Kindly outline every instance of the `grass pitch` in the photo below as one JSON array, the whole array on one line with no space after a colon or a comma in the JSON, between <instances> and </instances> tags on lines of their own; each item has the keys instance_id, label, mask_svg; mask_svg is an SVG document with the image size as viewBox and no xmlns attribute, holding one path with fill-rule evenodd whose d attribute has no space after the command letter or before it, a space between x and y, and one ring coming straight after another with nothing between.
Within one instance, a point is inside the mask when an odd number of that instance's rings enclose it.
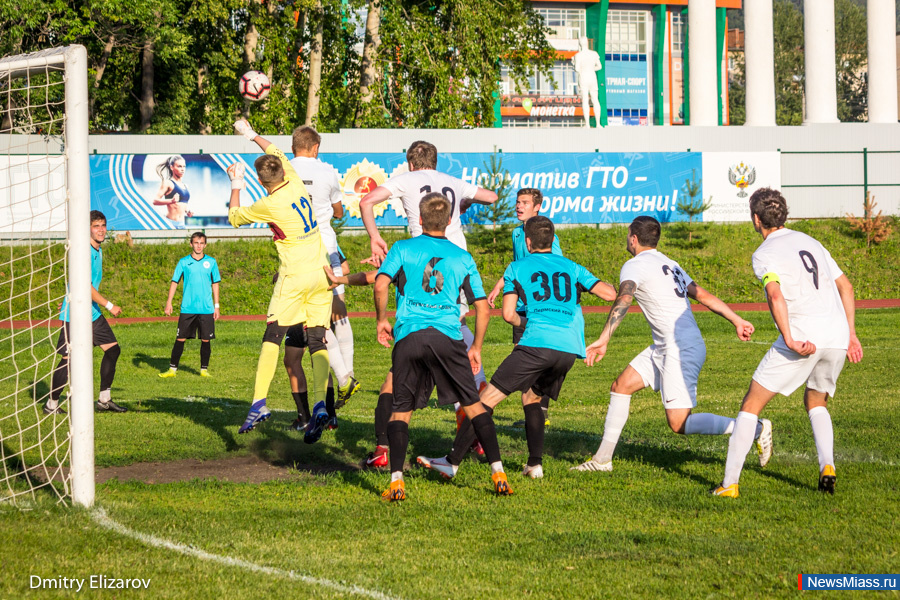
<instances>
[{"instance_id":1,"label":"grass pitch","mask_svg":"<svg viewBox=\"0 0 900 600\"><path fill-rule=\"evenodd\" d=\"M46 578L151 578L149 590L83 590L78 597L157 598L308 597L470 598L520 596L540 598L661 597L762 597L794 595L798 573L897 573L900 569L898 447L893 439L898 385L895 373L900 310L859 311L857 328L866 353L861 365L846 365L830 408L835 427L838 485L834 498L816 492L817 456L800 393L774 400L765 413L774 423L775 455L767 469L759 469L751 453L741 481L741 499L711 498L707 491L722 479L728 436L677 436L668 430L658 395L647 390L635 395L611 473L578 473L567 470L593 453L599 445L611 381L651 339L643 317L630 314L615 335L607 358L593 370L577 362L550 414L543 480L526 480L519 474L527 456L524 432L511 426L522 414L517 396L502 403L495 413L503 458L515 496L499 499L490 493L489 466L469 458L451 483L418 468L406 473L408 501L392 506L379 500L389 475L356 468L374 443L372 414L380 384L389 365L389 352L375 343L373 319L355 319L357 375L364 387L340 413L340 427L313 446L303 445L302 436L286 429L294 410L283 369L278 372L269 398L274 417L249 434L238 437L237 429L247 412L263 324L221 321L213 347L212 380L199 378L199 344L188 342L177 378L163 381L156 374L167 366L175 327L169 323L119 326L114 329L123 347L112 398L130 409L123 415L98 414L96 420L97 467L198 458L210 460L249 455L292 467L290 479L257 484L202 480L157 485L115 480L97 486L97 504L121 527L145 535L139 540L104 526L95 512L60 507L42 497L24 511L0 503L0 597L72 597L72 590L30 588L30 575ZM758 361L776 335L768 313L745 314L758 328L752 343L739 343L727 321L703 312L696 316L707 341L708 359L700 378L698 410L734 416ZM412 416L409 456L439 456L449 450L454 430L453 411L435 405ZM511 349L509 326L493 318L484 352L489 376ZM605 315L586 315L588 340L599 335ZM200 551L229 560L216 562ZM254 572L249 565L272 568Z\"/></svg>"}]
</instances>

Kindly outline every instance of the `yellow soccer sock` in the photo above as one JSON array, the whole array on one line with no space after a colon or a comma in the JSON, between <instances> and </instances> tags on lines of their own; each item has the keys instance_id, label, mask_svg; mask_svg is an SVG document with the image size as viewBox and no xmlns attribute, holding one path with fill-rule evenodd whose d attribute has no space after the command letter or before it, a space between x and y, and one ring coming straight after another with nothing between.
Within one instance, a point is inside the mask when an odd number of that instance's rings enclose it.
<instances>
[{"instance_id":1,"label":"yellow soccer sock","mask_svg":"<svg viewBox=\"0 0 900 600\"><path fill-rule=\"evenodd\" d=\"M326 398L328 378L330 368L329 359L329 355L327 350L321 350L310 355L313 371L313 378L312 387L314 403L325 402Z\"/></svg>"},{"instance_id":2,"label":"yellow soccer sock","mask_svg":"<svg viewBox=\"0 0 900 600\"><path fill-rule=\"evenodd\" d=\"M275 374L278 360L280 347L272 342L263 342L261 350L256 375L253 401L266 398L270 384Z\"/></svg>"}]
</instances>

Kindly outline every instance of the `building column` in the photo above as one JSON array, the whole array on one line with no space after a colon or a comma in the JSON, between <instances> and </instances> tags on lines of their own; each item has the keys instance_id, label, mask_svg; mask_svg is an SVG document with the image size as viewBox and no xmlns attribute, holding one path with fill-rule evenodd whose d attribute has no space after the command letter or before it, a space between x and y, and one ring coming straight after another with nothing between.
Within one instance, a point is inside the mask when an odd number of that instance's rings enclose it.
<instances>
[{"instance_id":1,"label":"building column","mask_svg":"<svg viewBox=\"0 0 900 600\"><path fill-rule=\"evenodd\" d=\"M665 88L664 81L664 63L666 51L667 8L665 3L658 5L652 9L654 16L653 24L654 30L653 71L653 125L664 125Z\"/></svg>"},{"instance_id":2,"label":"building column","mask_svg":"<svg viewBox=\"0 0 900 600\"><path fill-rule=\"evenodd\" d=\"M805 95L806 113L805 124L822 123L839 123L837 114L835 45L835 21L834 0L804 0L804 52L805 74Z\"/></svg>"},{"instance_id":3,"label":"building column","mask_svg":"<svg viewBox=\"0 0 900 600\"><path fill-rule=\"evenodd\" d=\"M717 52L716 32L717 28L715 0L688 0L688 26L689 34L688 45L690 104L690 126L714 126L718 124L718 80L716 60Z\"/></svg>"},{"instance_id":4,"label":"building column","mask_svg":"<svg viewBox=\"0 0 900 600\"><path fill-rule=\"evenodd\" d=\"M897 88L897 60L895 43L895 0L867 0L868 53L868 121L872 123L896 123L898 119Z\"/></svg>"},{"instance_id":5,"label":"building column","mask_svg":"<svg viewBox=\"0 0 900 600\"><path fill-rule=\"evenodd\" d=\"M753 0L744 4L745 44L745 105L746 117L745 126L776 126L774 64L773 0Z\"/></svg>"}]
</instances>

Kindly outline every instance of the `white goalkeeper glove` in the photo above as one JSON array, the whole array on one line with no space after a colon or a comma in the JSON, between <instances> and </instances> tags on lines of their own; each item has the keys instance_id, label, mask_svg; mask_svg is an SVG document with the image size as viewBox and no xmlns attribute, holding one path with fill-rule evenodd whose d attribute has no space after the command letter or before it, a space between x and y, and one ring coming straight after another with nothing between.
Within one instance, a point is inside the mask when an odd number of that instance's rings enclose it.
<instances>
[{"instance_id":1,"label":"white goalkeeper glove","mask_svg":"<svg viewBox=\"0 0 900 600\"><path fill-rule=\"evenodd\" d=\"M245 119L238 119L234 124L234 128L237 133L242 135L249 140L252 141L257 137L256 133Z\"/></svg>"},{"instance_id":2,"label":"white goalkeeper glove","mask_svg":"<svg viewBox=\"0 0 900 600\"><path fill-rule=\"evenodd\" d=\"M231 189L243 190L245 186L244 178L245 170L244 164L240 163L235 163L227 168L227 172L231 181Z\"/></svg>"}]
</instances>

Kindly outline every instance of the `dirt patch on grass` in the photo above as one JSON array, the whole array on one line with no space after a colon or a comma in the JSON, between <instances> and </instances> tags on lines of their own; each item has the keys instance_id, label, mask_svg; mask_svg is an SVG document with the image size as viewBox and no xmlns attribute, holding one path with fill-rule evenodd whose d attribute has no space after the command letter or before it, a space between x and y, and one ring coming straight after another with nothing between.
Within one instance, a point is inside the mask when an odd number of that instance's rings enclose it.
<instances>
[{"instance_id":1,"label":"dirt patch on grass","mask_svg":"<svg viewBox=\"0 0 900 600\"><path fill-rule=\"evenodd\" d=\"M200 479L214 479L235 483L261 483L269 481L297 479L307 474L316 474L355 469L350 465L330 466L295 464L287 464L282 462L270 463L256 456L237 457L204 461L189 459L170 462L137 463L125 466L99 468L96 472L96 482L100 484L115 478L121 481L137 481L150 484L182 482Z\"/></svg>"}]
</instances>

